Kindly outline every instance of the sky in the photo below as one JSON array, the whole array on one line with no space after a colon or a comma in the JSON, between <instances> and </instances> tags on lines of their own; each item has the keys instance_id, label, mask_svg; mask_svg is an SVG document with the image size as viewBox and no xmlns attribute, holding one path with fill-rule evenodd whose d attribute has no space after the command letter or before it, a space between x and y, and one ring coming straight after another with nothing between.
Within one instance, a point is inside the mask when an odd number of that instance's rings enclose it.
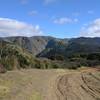
<instances>
[{"instance_id":1,"label":"sky","mask_svg":"<svg viewBox=\"0 0 100 100\"><path fill-rule=\"evenodd\" d=\"M100 37L100 0L0 0L0 37L13 36L37 36L39 35L52 36L60 38L64 38L83 37Z\"/></svg>"}]
</instances>

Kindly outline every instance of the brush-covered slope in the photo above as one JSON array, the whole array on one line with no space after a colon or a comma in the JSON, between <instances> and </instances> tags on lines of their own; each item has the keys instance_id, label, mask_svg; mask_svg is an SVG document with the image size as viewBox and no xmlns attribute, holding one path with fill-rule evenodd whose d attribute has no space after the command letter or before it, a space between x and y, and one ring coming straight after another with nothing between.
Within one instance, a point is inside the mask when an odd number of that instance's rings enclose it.
<instances>
[{"instance_id":1,"label":"brush-covered slope","mask_svg":"<svg viewBox=\"0 0 100 100\"><path fill-rule=\"evenodd\" d=\"M48 68L49 67L49 63L51 63L45 59L43 60L36 58L29 52L19 46L7 41L1 41L0 44L0 72L3 72L7 70L19 69L24 68L46 68L44 67Z\"/></svg>"},{"instance_id":2,"label":"brush-covered slope","mask_svg":"<svg viewBox=\"0 0 100 100\"><path fill-rule=\"evenodd\" d=\"M23 49L24 49L29 52L33 54L34 55L38 55L39 54L44 50L48 48L55 48L55 46L57 46L56 49L58 46L57 47L59 41L60 42L61 41L65 44L67 44L68 40L66 39L60 39L52 37L46 36L41 36L27 37L23 37L17 36L19 37L12 37L0 38L1 40L10 42L21 47Z\"/></svg>"},{"instance_id":3,"label":"brush-covered slope","mask_svg":"<svg viewBox=\"0 0 100 100\"><path fill-rule=\"evenodd\" d=\"M32 37L12 37L0 38L0 40L6 41L12 43L17 46L21 48L24 52L24 50L28 52L34 56L41 57L43 57L51 59L66 59L71 56L76 54L89 53L100 53L100 38L85 38L81 37L81 38L63 39L60 39L52 37L44 36L36 36Z\"/></svg>"},{"instance_id":4,"label":"brush-covered slope","mask_svg":"<svg viewBox=\"0 0 100 100\"><path fill-rule=\"evenodd\" d=\"M67 68L70 66L74 66L72 65L79 66L84 65L88 66L92 65L96 65L100 64L100 38L86 38L80 37L82 38L63 39L56 38L52 37L40 36L36 36L34 37L12 37L0 38L0 70L4 69L2 68L9 70L13 69L28 68Z\"/></svg>"},{"instance_id":5,"label":"brush-covered slope","mask_svg":"<svg viewBox=\"0 0 100 100\"><path fill-rule=\"evenodd\" d=\"M18 69L22 67L22 68L26 68L26 67L31 65L32 61L31 63L32 56L21 48L20 47L8 42L2 41L0 45L0 62L2 65L2 66L6 67L4 68L10 70L14 69Z\"/></svg>"},{"instance_id":6,"label":"brush-covered slope","mask_svg":"<svg viewBox=\"0 0 100 100\"><path fill-rule=\"evenodd\" d=\"M12 42L7 40L2 40L1 38L0 45L0 72L5 72L7 70L11 70L25 68L27 69L31 68L46 69L53 68L57 68L61 66L58 66L57 62L52 61L47 59L40 58L36 58L32 53L28 52L28 50L24 48L23 48L20 46Z\"/></svg>"},{"instance_id":7,"label":"brush-covered slope","mask_svg":"<svg viewBox=\"0 0 100 100\"><path fill-rule=\"evenodd\" d=\"M19 37L12 37L2 38L4 41L8 41L13 43L17 45L26 50L34 55L37 55L39 53L43 50L44 50L49 40L53 39L53 37L47 37L41 36L27 37L23 37L17 36Z\"/></svg>"},{"instance_id":8,"label":"brush-covered slope","mask_svg":"<svg viewBox=\"0 0 100 100\"><path fill-rule=\"evenodd\" d=\"M38 56L43 57L51 58L52 59L57 59L55 58L59 59L60 56L62 60L63 59L66 59L71 56L77 54L82 54L86 53L84 54L93 53L100 53L100 38L73 38L75 39L71 39L67 40L66 38L66 43L64 40L54 41L49 41L47 47L46 45L46 49L39 54Z\"/></svg>"}]
</instances>

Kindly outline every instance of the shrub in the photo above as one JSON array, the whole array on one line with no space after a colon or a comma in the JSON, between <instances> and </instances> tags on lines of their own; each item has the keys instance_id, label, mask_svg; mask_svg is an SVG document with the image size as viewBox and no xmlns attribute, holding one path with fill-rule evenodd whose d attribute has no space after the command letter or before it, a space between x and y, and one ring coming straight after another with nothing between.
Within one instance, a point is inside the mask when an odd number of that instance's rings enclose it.
<instances>
[{"instance_id":1,"label":"shrub","mask_svg":"<svg viewBox=\"0 0 100 100\"><path fill-rule=\"evenodd\" d=\"M18 55L18 59L19 63L22 68L27 68L25 67L29 66L30 62L29 64L28 59L21 55Z\"/></svg>"},{"instance_id":2,"label":"shrub","mask_svg":"<svg viewBox=\"0 0 100 100\"><path fill-rule=\"evenodd\" d=\"M0 64L0 73L5 73L6 71L6 70L2 64Z\"/></svg>"}]
</instances>

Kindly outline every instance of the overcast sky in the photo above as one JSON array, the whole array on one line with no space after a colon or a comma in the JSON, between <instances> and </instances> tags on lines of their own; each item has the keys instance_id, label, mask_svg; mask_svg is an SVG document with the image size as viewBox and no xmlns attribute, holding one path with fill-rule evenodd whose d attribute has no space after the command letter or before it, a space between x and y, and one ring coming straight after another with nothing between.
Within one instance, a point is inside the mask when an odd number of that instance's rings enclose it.
<instances>
[{"instance_id":1,"label":"overcast sky","mask_svg":"<svg viewBox=\"0 0 100 100\"><path fill-rule=\"evenodd\" d=\"M46 35L63 38L80 37L78 36L91 37L100 37L100 0L0 0L0 36L27 36Z\"/></svg>"}]
</instances>

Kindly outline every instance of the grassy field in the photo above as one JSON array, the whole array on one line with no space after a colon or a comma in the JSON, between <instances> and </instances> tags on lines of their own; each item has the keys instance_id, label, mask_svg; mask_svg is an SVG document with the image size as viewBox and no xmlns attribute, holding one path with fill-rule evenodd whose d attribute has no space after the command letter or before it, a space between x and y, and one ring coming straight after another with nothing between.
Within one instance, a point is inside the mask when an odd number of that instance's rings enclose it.
<instances>
[{"instance_id":1,"label":"grassy field","mask_svg":"<svg viewBox=\"0 0 100 100\"><path fill-rule=\"evenodd\" d=\"M83 69L75 70L77 71L71 70L56 69L46 70L39 70L35 69L21 70L10 71L4 74L0 74L0 100L100 100L100 72L94 69L86 68L81 68ZM86 95L86 97L87 98L83 99L85 97L82 97ZM78 89L80 90L77 90ZM78 93L75 93L76 92Z\"/></svg>"}]
</instances>

